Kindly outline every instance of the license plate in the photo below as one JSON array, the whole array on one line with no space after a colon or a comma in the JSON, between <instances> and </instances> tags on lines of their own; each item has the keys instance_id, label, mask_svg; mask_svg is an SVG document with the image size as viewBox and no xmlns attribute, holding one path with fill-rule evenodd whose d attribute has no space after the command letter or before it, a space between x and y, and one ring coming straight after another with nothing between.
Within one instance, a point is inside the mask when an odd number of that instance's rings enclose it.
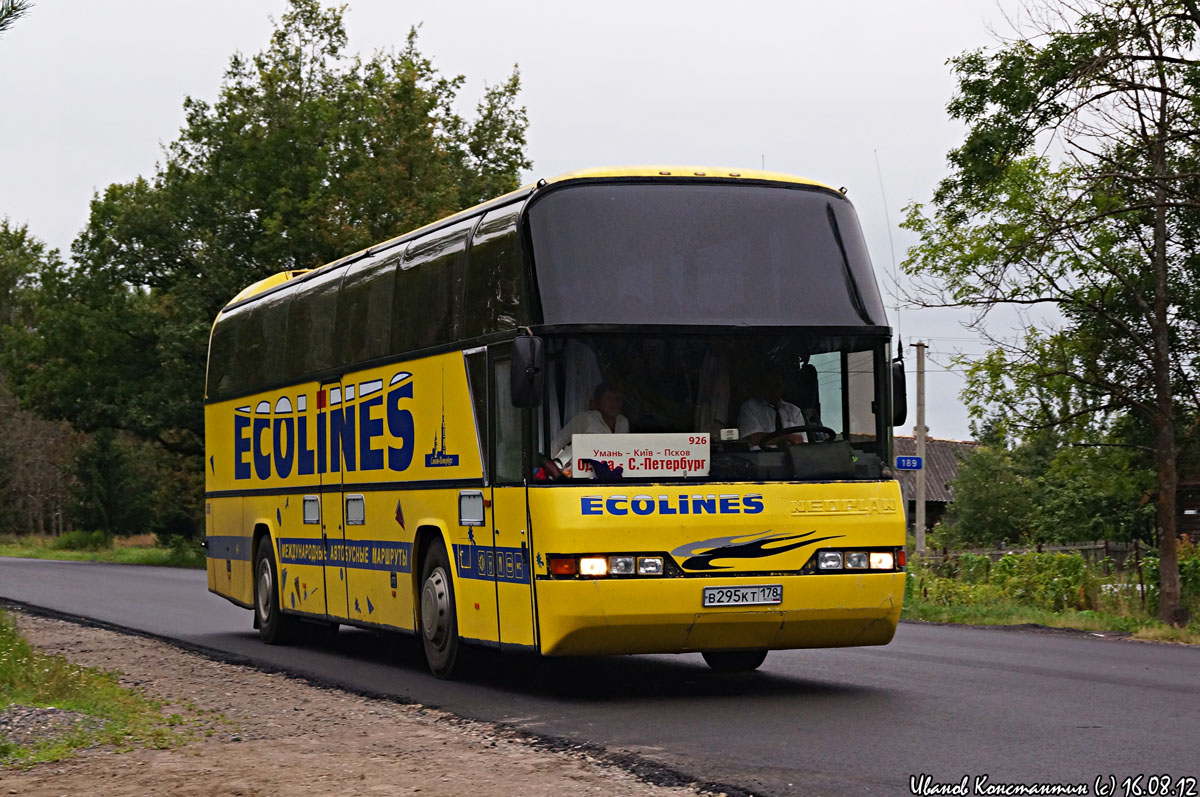
<instances>
[{"instance_id":1,"label":"license plate","mask_svg":"<svg viewBox=\"0 0 1200 797\"><path fill-rule=\"evenodd\" d=\"M704 607L758 605L776 605L782 603L782 585L755 585L757 586L704 587L702 601Z\"/></svg>"}]
</instances>

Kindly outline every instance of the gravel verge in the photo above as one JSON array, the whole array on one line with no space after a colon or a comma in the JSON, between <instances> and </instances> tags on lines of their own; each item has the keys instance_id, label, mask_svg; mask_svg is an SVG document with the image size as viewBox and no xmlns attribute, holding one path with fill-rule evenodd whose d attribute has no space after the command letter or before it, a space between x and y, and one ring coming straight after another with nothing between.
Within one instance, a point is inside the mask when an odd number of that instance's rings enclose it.
<instances>
[{"instance_id":1,"label":"gravel verge","mask_svg":"<svg viewBox=\"0 0 1200 797\"><path fill-rule=\"evenodd\" d=\"M91 748L68 760L21 769L0 769L0 795L106 794L121 797L136 795L269 795L297 793L312 795L460 795L556 795L564 793L653 796L699 794L699 787L666 787L652 784L588 751L568 752L546 749L518 732L415 705L370 698L192 654L153 639L12 611L22 634L40 651L63 655L76 664L121 672L121 683L164 702L163 714L172 718L171 746L167 749ZM40 733L53 733L82 719L54 710L9 706L0 713L0 729L16 742Z\"/></svg>"}]
</instances>

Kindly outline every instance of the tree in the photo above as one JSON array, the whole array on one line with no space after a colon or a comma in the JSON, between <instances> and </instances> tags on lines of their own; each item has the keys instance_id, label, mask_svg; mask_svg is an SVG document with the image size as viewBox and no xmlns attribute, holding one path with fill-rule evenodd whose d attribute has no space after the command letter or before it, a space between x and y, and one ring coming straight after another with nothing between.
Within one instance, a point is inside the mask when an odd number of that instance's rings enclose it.
<instances>
[{"instance_id":1,"label":"tree","mask_svg":"<svg viewBox=\"0 0 1200 797\"><path fill-rule=\"evenodd\" d=\"M960 466L955 483L955 498L946 509L952 540L955 545L971 547L988 547L1025 540L1034 510L1036 481L1020 471L1009 452L1003 448L984 445L977 450Z\"/></svg>"},{"instance_id":2,"label":"tree","mask_svg":"<svg viewBox=\"0 0 1200 797\"><path fill-rule=\"evenodd\" d=\"M7 30L33 6L28 0L0 0L0 35Z\"/></svg>"},{"instance_id":3,"label":"tree","mask_svg":"<svg viewBox=\"0 0 1200 797\"><path fill-rule=\"evenodd\" d=\"M9 389L7 375L0 368L0 529L41 533L63 527L69 466L76 437L66 424L46 420L20 407ZM31 235L25 226L18 227L3 218L0 222L0 360L7 353L19 353L14 342L32 320L39 273L62 263L59 254Z\"/></svg>"},{"instance_id":4,"label":"tree","mask_svg":"<svg viewBox=\"0 0 1200 797\"><path fill-rule=\"evenodd\" d=\"M1058 452L1038 479L1038 501L1031 519L1030 537L1033 542L1074 542L1082 540L1143 541L1153 532L1153 516L1141 502L1154 481L1153 471L1141 467L1139 452L1127 447L1065 447Z\"/></svg>"},{"instance_id":5,"label":"tree","mask_svg":"<svg viewBox=\"0 0 1200 797\"><path fill-rule=\"evenodd\" d=\"M71 492L71 511L74 518L84 529L104 532L106 536L127 535L154 530L154 472L144 460L136 456L136 445L120 438L110 429L101 429L79 448L74 465L74 483Z\"/></svg>"},{"instance_id":6,"label":"tree","mask_svg":"<svg viewBox=\"0 0 1200 797\"><path fill-rule=\"evenodd\" d=\"M39 316L23 342L24 361L12 372L20 396L51 417L65 418L81 429L121 428L185 456L198 457L204 447L202 403L208 334L217 311L246 285L277 271L312 268L518 186L518 171L531 165L524 155L526 113L517 104L519 73L487 90L473 121L463 120L452 107L464 77L443 77L418 50L415 29L400 52L381 52L366 60L348 56L341 9L323 9L317 0L292 0L264 52L232 58L216 102L185 99L186 124L153 176L110 186L93 199L89 223L72 245L73 265L48 267L40 278Z\"/></svg>"},{"instance_id":7,"label":"tree","mask_svg":"<svg viewBox=\"0 0 1200 797\"><path fill-rule=\"evenodd\" d=\"M1192 55L1200 20L1195 4L1186 0L1083 0L1036 7L1030 31L994 49L969 52L951 60L959 85L948 112L969 127L963 145L950 153L951 174L936 189L931 217L918 205L910 208L904 225L921 235L903 267L918 279L917 304L975 308L974 325L985 330L990 310L1001 305L1019 308L1024 331L1015 339L991 338L992 352L968 366L968 398L977 417L1000 414L1016 433L1057 426L1068 443L1100 443L1116 421L1132 412L1152 429L1158 500L1156 526L1162 565L1160 619L1178 625L1187 619L1180 602L1175 510L1179 448L1194 445L1200 408L1200 261L1196 256L1200 219L1200 64Z\"/></svg>"}]
</instances>

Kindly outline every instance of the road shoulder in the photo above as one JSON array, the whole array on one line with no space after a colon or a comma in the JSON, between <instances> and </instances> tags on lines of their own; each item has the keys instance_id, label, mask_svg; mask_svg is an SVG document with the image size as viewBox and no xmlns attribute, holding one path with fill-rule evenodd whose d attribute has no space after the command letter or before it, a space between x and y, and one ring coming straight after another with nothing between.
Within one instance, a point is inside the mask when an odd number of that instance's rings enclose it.
<instances>
[{"instance_id":1,"label":"road shoulder","mask_svg":"<svg viewBox=\"0 0 1200 797\"><path fill-rule=\"evenodd\" d=\"M99 792L117 796L165 793L185 795L278 794L299 789L311 795L404 794L556 795L565 792L648 796L695 795L696 789L652 785L585 752L571 753L541 749L513 731L419 706L368 698L239 665L218 662L148 638L13 611L23 636L44 652L63 655L77 664L120 672L120 681L164 702L164 715L178 715L176 744L168 749L91 749L69 760L19 770L0 770L0 783L9 794L52 795Z\"/></svg>"}]
</instances>

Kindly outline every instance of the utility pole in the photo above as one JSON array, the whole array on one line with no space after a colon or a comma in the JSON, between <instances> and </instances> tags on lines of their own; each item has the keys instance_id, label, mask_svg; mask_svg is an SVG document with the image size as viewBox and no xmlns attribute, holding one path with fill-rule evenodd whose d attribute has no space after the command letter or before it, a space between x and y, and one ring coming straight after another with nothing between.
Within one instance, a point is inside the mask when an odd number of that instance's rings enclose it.
<instances>
[{"instance_id":1,"label":"utility pole","mask_svg":"<svg viewBox=\"0 0 1200 797\"><path fill-rule=\"evenodd\" d=\"M917 554L924 555L926 548L925 534L926 530L926 475L925 465L927 429L925 423L925 354L926 344L918 341L915 345L917 353L917 366L916 427L915 431L916 453L922 465L916 472L915 511L915 546Z\"/></svg>"}]
</instances>

